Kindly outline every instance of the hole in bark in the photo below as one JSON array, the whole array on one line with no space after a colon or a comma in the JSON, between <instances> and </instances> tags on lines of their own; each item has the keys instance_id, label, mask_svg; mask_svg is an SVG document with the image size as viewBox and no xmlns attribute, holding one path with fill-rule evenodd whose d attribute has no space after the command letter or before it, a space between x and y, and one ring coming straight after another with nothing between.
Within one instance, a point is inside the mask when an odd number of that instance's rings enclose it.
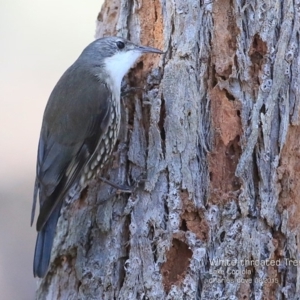
<instances>
[{"instance_id":1,"label":"hole in bark","mask_svg":"<svg viewBox=\"0 0 300 300\"><path fill-rule=\"evenodd\" d=\"M265 43L257 33L253 38L253 40L250 51L250 55L251 59L254 58L254 59L258 58L259 59L259 63L262 58L267 52L267 46L266 41ZM257 62L256 60L255 62Z\"/></svg>"},{"instance_id":2,"label":"hole in bark","mask_svg":"<svg viewBox=\"0 0 300 300\"><path fill-rule=\"evenodd\" d=\"M225 233L226 234L224 230L220 235L220 241L223 242L225 237Z\"/></svg>"},{"instance_id":3,"label":"hole in bark","mask_svg":"<svg viewBox=\"0 0 300 300\"><path fill-rule=\"evenodd\" d=\"M161 97L161 102L160 115L160 119L158 123L159 129L160 129L160 133L162 141L165 141L165 134L164 123L166 116L165 101L163 97L163 94ZM163 148L163 152L165 152L164 150Z\"/></svg>"},{"instance_id":4,"label":"hole in bark","mask_svg":"<svg viewBox=\"0 0 300 300\"><path fill-rule=\"evenodd\" d=\"M154 241L151 245L153 256L154 261L156 264L157 260L157 246L155 242Z\"/></svg>"},{"instance_id":5,"label":"hole in bark","mask_svg":"<svg viewBox=\"0 0 300 300\"><path fill-rule=\"evenodd\" d=\"M171 247L167 254L167 258L166 262L162 266L161 271L163 278L163 283L166 291L168 292L173 284L178 285L183 281L192 256L192 252L186 244L177 239L173 239Z\"/></svg>"},{"instance_id":6,"label":"hole in bark","mask_svg":"<svg viewBox=\"0 0 300 300\"><path fill-rule=\"evenodd\" d=\"M80 281L78 281L77 287L77 291L78 293L80 288L82 284L82 282Z\"/></svg>"},{"instance_id":7,"label":"hole in bark","mask_svg":"<svg viewBox=\"0 0 300 300\"><path fill-rule=\"evenodd\" d=\"M154 11L154 15L155 13L154 20L155 24L158 18L157 14L157 10L155 8Z\"/></svg>"},{"instance_id":8,"label":"hole in bark","mask_svg":"<svg viewBox=\"0 0 300 300\"><path fill-rule=\"evenodd\" d=\"M148 238L151 240L153 240L154 236L154 228L152 224L150 224L149 227Z\"/></svg>"},{"instance_id":9,"label":"hole in bark","mask_svg":"<svg viewBox=\"0 0 300 300\"><path fill-rule=\"evenodd\" d=\"M143 61L141 61L137 63L136 68L137 69L138 69L142 70L143 68Z\"/></svg>"},{"instance_id":10,"label":"hole in bark","mask_svg":"<svg viewBox=\"0 0 300 300\"><path fill-rule=\"evenodd\" d=\"M235 100L234 96L225 89L226 96L229 101L235 101Z\"/></svg>"},{"instance_id":11,"label":"hole in bark","mask_svg":"<svg viewBox=\"0 0 300 300\"><path fill-rule=\"evenodd\" d=\"M235 146L232 142L227 149L226 154L226 155L231 156L235 154Z\"/></svg>"},{"instance_id":12,"label":"hole in bark","mask_svg":"<svg viewBox=\"0 0 300 300\"><path fill-rule=\"evenodd\" d=\"M166 222L168 219L169 211L167 201L165 199L164 203L165 215Z\"/></svg>"},{"instance_id":13,"label":"hole in bark","mask_svg":"<svg viewBox=\"0 0 300 300\"><path fill-rule=\"evenodd\" d=\"M148 237L151 242L151 247L154 260L154 262L157 262L157 246L155 238L155 229L153 225L154 224L149 224L149 230Z\"/></svg>"},{"instance_id":14,"label":"hole in bark","mask_svg":"<svg viewBox=\"0 0 300 300\"><path fill-rule=\"evenodd\" d=\"M188 229L187 224L185 219L182 219L182 224L181 222L180 230L185 231L189 230Z\"/></svg>"},{"instance_id":15,"label":"hole in bark","mask_svg":"<svg viewBox=\"0 0 300 300\"><path fill-rule=\"evenodd\" d=\"M237 110L236 113L239 118L241 117L241 115L240 110Z\"/></svg>"},{"instance_id":16,"label":"hole in bark","mask_svg":"<svg viewBox=\"0 0 300 300\"><path fill-rule=\"evenodd\" d=\"M259 174L257 158L255 152L253 152L252 157L253 164L252 172L254 188L257 195L258 194L260 178ZM256 207L257 205L257 197L254 197L254 202L253 206Z\"/></svg>"},{"instance_id":17,"label":"hole in bark","mask_svg":"<svg viewBox=\"0 0 300 300\"><path fill-rule=\"evenodd\" d=\"M87 254L91 249L93 245L93 239L94 237L93 232L92 228L93 229L92 225L91 227L89 227L87 234L87 243L85 245L86 247L85 248Z\"/></svg>"},{"instance_id":18,"label":"hole in bark","mask_svg":"<svg viewBox=\"0 0 300 300\"><path fill-rule=\"evenodd\" d=\"M215 87L216 86L218 82L216 76L215 65L213 65L211 69L212 71L212 87Z\"/></svg>"},{"instance_id":19,"label":"hole in bark","mask_svg":"<svg viewBox=\"0 0 300 300\"><path fill-rule=\"evenodd\" d=\"M266 108L265 104L263 104L260 110L261 113L266 114Z\"/></svg>"}]
</instances>

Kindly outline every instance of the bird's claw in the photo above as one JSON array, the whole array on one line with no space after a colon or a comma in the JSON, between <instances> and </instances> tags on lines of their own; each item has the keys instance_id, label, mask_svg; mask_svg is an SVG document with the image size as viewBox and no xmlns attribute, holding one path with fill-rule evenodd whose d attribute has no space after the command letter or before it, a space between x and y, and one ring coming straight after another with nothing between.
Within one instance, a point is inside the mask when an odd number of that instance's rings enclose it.
<instances>
[{"instance_id":1,"label":"bird's claw","mask_svg":"<svg viewBox=\"0 0 300 300\"><path fill-rule=\"evenodd\" d=\"M99 177L100 180L105 183L108 184L116 189L117 189L117 194L124 193L130 194L132 193L132 189L130 187L122 185L119 185L108 180L108 179L101 177Z\"/></svg>"}]
</instances>

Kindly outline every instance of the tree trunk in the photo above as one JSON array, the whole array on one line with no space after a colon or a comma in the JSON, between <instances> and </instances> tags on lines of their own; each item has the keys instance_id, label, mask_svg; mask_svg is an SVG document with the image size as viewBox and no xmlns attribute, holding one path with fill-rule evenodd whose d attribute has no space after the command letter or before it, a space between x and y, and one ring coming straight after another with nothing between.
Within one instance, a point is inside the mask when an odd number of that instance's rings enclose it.
<instances>
[{"instance_id":1,"label":"tree trunk","mask_svg":"<svg viewBox=\"0 0 300 300\"><path fill-rule=\"evenodd\" d=\"M125 79L127 86L144 88L123 97L123 126L111 166L105 177L120 185L129 184L133 186L132 195L116 194L113 188L98 181L91 185L81 198L67 203L58 224L52 255L51 269L46 278L40 281L37 293L39 299L296 299L300 288L300 269L299 232L300 202L297 194L300 190L300 172L299 81L300 67L299 44L300 0L247 1L243 0L175 0L129 1L106 0L98 17L97 36L120 35L137 43L157 47L167 52L163 58L153 55L145 56Z\"/></svg>"}]
</instances>

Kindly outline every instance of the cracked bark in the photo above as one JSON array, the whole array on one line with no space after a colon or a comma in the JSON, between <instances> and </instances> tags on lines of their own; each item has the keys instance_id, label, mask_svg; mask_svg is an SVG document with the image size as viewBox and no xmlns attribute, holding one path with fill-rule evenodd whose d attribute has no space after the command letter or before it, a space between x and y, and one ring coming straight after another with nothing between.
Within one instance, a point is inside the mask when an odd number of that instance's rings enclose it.
<instances>
[{"instance_id":1,"label":"cracked bark","mask_svg":"<svg viewBox=\"0 0 300 300\"><path fill-rule=\"evenodd\" d=\"M37 299L296 299L300 289L299 262L299 228L300 202L298 198L300 169L299 84L300 65L299 42L300 0L249 1L235 0L202 1L164 0L144 1L106 0L98 17L96 37L107 35L121 35L135 42L160 48L167 52L164 58L146 56L128 76L125 81L130 86L143 87L143 91L131 94L124 99L122 130L108 177L118 184L136 184L132 195L115 195L112 188L98 182L93 183L79 201L68 203L60 218L52 256L51 268L47 278L38 282ZM267 261L277 263L266 266Z\"/></svg>"}]
</instances>

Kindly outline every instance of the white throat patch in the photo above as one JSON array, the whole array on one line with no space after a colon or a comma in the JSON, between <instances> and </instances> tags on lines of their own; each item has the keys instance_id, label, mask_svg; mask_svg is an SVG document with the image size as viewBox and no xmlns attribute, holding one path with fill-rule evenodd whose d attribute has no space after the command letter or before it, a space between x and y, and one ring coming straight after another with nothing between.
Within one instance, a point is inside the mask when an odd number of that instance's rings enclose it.
<instances>
[{"instance_id":1,"label":"white throat patch","mask_svg":"<svg viewBox=\"0 0 300 300\"><path fill-rule=\"evenodd\" d=\"M105 68L107 73L109 74L119 90L120 90L122 80L125 75L134 64L136 61L141 55L142 54L138 51L128 51L124 52L119 52L114 55L111 57L105 59L104 62Z\"/></svg>"}]
</instances>

